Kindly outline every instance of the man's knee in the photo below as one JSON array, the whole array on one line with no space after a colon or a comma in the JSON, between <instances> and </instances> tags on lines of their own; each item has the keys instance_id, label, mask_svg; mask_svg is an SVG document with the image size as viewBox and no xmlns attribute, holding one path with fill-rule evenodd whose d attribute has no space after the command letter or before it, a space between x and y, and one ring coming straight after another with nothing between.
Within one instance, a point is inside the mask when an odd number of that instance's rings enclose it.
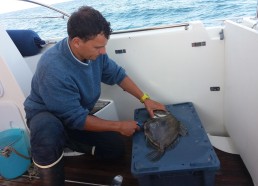
<instances>
[{"instance_id":1,"label":"man's knee","mask_svg":"<svg viewBox=\"0 0 258 186\"><path fill-rule=\"evenodd\" d=\"M52 114L47 112L42 112L33 117L30 121L29 124L31 135L31 151L33 159L35 162L41 165L46 165L50 164L54 162L62 155L64 146L65 146L65 134L63 126L61 121Z\"/></svg>"}]
</instances>

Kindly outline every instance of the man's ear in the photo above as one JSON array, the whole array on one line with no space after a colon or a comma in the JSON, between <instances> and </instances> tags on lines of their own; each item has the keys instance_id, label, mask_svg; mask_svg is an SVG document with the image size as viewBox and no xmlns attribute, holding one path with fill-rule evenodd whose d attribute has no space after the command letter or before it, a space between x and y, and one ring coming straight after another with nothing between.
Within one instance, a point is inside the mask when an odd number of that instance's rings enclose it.
<instances>
[{"instance_id":1,"label":"man's ear","mask_svg":"<svg viewBox=\"0 0 258 186\"><path fill-rule=\"evenodd\" d=\"M71 42L72 44L75 48L79 48L81 40L80 38L76 37L74 37Z\"/></svg>"}]
</instances>

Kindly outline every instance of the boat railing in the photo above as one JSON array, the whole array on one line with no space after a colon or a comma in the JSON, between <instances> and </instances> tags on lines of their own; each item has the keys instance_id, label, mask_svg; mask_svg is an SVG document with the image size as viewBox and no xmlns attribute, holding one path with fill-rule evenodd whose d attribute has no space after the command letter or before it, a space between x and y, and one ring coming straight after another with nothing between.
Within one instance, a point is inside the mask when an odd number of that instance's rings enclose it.
<instances>
[{"instance_id":1,"label":"boat railing","mask_svg":"<svg viewBox=\"0 0 258 186\"><path fill-rule=\"evenodd\" d=\"M165 26L151 27L136 29L132 29L117 31L112 32L112 34L130 33L135 32L147 31L154 30L165 29L170 28L185 27L185 30L188 30L188 27L191 25L188 23L181 23L179 24L167 25Z\"/></svg>"},{"instance_id":2,"label":"boat railing","mask_svg":"<svg viewBox=\"0 0 258 186\"><path fill-rule=\"evenodd\" d=\"M38 2L33 0L20 0L18 1L22 1L30 3L39 5L53 10L62 14L64 16L61 18L70 17L70 15L58 9L51 6L47 5L43 3Z\"/></svg>"}]
</instances>

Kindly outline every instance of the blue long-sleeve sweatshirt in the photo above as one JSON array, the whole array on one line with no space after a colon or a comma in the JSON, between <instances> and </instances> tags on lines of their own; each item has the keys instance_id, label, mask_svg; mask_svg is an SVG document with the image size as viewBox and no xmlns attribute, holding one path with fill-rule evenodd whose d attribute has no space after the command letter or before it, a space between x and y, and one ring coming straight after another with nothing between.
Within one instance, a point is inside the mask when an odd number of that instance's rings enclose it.
<instances>
[{"instance_id":1,"label":"blue long-sleeve sweatshirt","mask_svg":"<svg viewBox=\"0 0 258 186\"><path fill-rule=\"evenodd\" d=\"M100 96L101 90L101 82L111 85L118 84L125 78L126 74L124 69L118 65L106 55L101 55L95 60L88 63L83 63L74 57L70 49L66 38L62 40L43 54L39 62L35 73L32 79L30 95L25 100L24 105L27 119L29 120L39 112L48 111L57 116L63 123L65 125L70 128L82 130L87 116L94 106Z\"/></svg>"}]
</instances>

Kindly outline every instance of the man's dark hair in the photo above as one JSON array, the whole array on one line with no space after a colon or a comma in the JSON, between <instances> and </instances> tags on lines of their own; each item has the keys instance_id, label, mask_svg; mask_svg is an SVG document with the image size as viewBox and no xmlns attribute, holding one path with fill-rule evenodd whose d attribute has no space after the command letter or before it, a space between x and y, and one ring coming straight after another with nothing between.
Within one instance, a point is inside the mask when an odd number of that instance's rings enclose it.
<instances>
[{"instance_id":1,"label":"man's dark hair","mask_svg":"<svg viewBox=\"0 0 258 186\"><path fill-rule=\"evenodd\" d=\"M111 30L110 24L103 16L100 12L91 7L87 6L82 6L75 12L70 16L67 25L67 31L70 39L74 39L72 38L77 37L86 41L91 39L98 35L98 34L103 33L106 38L109 39L110 34L112 33L112 28Z\"/></svg>"}]
</instances>

